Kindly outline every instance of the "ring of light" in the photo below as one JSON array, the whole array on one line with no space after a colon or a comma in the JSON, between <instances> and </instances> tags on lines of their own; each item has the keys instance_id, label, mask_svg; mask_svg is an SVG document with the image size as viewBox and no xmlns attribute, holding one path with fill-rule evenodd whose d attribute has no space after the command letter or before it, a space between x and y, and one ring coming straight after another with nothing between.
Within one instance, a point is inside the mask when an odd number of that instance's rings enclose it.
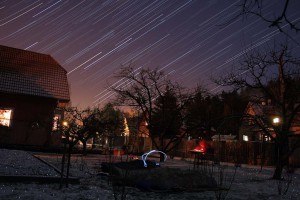
<instances>
[{"instance_id":1,"label":"ring of light","mask_svg":"<svg viewBox=\"0 0 300 200\"><path fill-rule=\"evenodd\" d=\"M152 150L147 153L144 153L142 156L143 164L144 162L144 167L148 167L147 166L146 160L149 154L154 153L162 153L164 156L164 162L167 158L167 156L164 152L157 150Z\"/></svg>"}]
</instances>

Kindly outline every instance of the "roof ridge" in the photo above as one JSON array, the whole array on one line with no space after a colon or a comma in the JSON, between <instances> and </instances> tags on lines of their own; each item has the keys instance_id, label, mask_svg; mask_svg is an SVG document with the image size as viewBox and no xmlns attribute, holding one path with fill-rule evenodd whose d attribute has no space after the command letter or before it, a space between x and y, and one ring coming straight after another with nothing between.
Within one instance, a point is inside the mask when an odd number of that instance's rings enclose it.
<instances>
[{"instance_id":1,"label":"roof ridge","mask_svg":"<svg viewBox=\"0 0 300 200\"><path fill-rule=\"evenodd\" d=\"M48 56L46 57L50 56L52 58L50 54L47 54L33 51L29 50L27 50L19 48L9 46L1 45L0 44L0 48L7 48L14 49L19 51L23 51L25 53L29 53L38 54L42 56Z\"/></svg>"}]
</instances>

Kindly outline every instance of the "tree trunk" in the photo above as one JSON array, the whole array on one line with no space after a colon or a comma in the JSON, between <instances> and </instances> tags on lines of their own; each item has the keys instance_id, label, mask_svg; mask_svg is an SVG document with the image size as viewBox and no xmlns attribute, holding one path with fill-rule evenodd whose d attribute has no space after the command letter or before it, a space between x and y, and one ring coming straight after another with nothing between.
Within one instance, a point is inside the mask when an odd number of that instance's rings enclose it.
<instances>
[{"instance_id":1,"label":"tree trunk","mask_svg":"<svg viewBox=\"0 0 300 200\"><path fill-rule=\"evenodd\" d=\"M276 165L276 167L273 175L273 179L280 180L282 176L283 166L281 162L277 162Z\"/></svg>"},{"instance_id":2,"label":"tree trunk","mask_svg":"<svg viewBox=\"0 0 300 200\"><path fill-rule=\"evenodd\" d=\"M87 141L86 140L82 140L83 146L83 156L86 156L87 154Z\"/></svg>"},{"instance_id":3,"label":"tree trunk","mask_svg":"<svg viewBox=\"0 0 300 200\"><path fill-rule=\"evenodd\" d=\"M66 187L68 187L69 181L69 175L70 167L71 163L70 165L71 159L71 157L73 145L69 144L68 154L67 167L66 182Z\"/></svg>"},{"instance_id":4,"label":"tree trunk","mask_svg":"<svg viewBox=\"0 0 300 200\"><path fill-rule=\"evenodd\" d=\"M285 166L288 166L289 162L288 164L289 156L288 158L289 149L289 145L288 138L287 136L283 136L281 140L278 145L277 154L277 159L276 164L275 168L276 167L273 175L273 179L279 180L282 179L282 172Z\"/></svg>"},{"instance_id":5,"label":"tree trunk","mask_svg":"<svg viewBox=\"0 0 300 200\"><path fill-rule=\"evenodd\" d=\"M289 147L288 138L287 136L288 130L285 129L285 125L286 121L282 118L281 132L279 132L277 140L278 140L278 147L277 156L276 167L275 171L273 175L273 179L275 179L279 180L282 178L282 174L283 168L287 163L285 157L287 155ZM286 85L284 77L284 69L283 58L285 51L282 51L279 57L279 84L280 98L279 100L282 105L281 108L281 112L282 116L281 117L285 116L285 103Z\"/></svg>"},{"instance_id":6,"label":"tree trunk","mask_svg":"<svg viewBox=\"0 0 300 200\"><path fill-rule=\"evenodd\" d=\"M60 189L62 189L63 182L64 176L65 161L66 151L66 147L67 149L66 145L66 141L64 141L64 146L62 158L61 167L61 174L60 185Z\"/></svg>"},{"instance_id":7,"label":"tree trunk","mask_svg":"<svg viewBox=\"0 0 300 200\"><path fill-rule=\"evenodd\" d=\"M282 177L282 172L285 164L284 164L283 160L282 151L281 153L282 149L281 151L279 147L278 152L277 159L275 169L273 176L273 179L280 180Z\"/></svg>"}]
</instances>

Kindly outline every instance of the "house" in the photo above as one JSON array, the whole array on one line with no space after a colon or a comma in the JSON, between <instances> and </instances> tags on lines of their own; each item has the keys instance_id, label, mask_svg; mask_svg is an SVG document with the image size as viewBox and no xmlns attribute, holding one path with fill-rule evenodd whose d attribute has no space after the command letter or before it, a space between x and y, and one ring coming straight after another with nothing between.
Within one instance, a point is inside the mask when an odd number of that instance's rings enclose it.
<instances>
[{"instance_id":1,"label":"house","mask_svg":"<svg viewBox=\"0 0 300 200\"><path fill-rule=\"evenodd\" d=\"M272 137L273 138L277 137L275 135L274 128L280 124L280 115L278 109L274 106L270 100L266 101L260 102L249 102L245 110L245 115L250 117L245 117L242 121L239 133L239 139L245 141L272 141ZM294 120L290 129L292 135L300 134L300 115L297 115ZM265 134L266 130L270 135Z\"/></svg>"},{"instance_id":2,"label":"house","mask_svg":"<svg viewBox=\"0 0 300 200\"><path fill-rule=\"evenodd\" d=\"M0 45L0 145L25 145L44 146L59 145L59 135L53 135L52 130L57 129L58 122L63 116L62 110L70 100L69 89L66 70L60 65L49 55L18 49Z\"/></svg>"}]
</instances>

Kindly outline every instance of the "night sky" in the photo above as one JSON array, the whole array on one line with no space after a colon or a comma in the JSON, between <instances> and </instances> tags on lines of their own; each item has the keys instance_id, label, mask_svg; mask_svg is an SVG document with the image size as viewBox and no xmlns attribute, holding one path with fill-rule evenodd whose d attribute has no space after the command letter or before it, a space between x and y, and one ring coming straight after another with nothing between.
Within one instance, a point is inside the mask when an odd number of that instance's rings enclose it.
<instances>
[{"instance_id":1,"label":"night sky","mask_svg":"<svg viewBox=\"0 0 300 200\"><path fill-rule=\"evenodd\" d=\"M84 107L89 106L102 105L115 95L107 89L112 85L119 85L122 81L113 78L121 67L131 65L137 68L157 68L162 70L174 80L189 88L195 87L199 84L207 88L212 92L219 92L221 88L212 83L211 77L221 74L226 74L232 65L242 58L245 53L253 49L257 49L274 43L274 40L289 40L295 51L300 51L295 41L300 42L300 33L294 34L286 24L283 28L294 40L289 39L275 28L269 28L267 23L254 16L239 19L231 23L226 23L240 12L240 8L236 6L240 1L226 0L109 0L101 1L90 0L0 0L0 44L13 47L41 53L49 54L67 70L71 93L72 105ZM288 13L292 21L300 19L300 1L292 0L292 4L289 8ZM285 2L282 0L266 0L265 13L270 17L274 16L279 5L273 5L274 2Z\"/></svg>"}]
</instances>

